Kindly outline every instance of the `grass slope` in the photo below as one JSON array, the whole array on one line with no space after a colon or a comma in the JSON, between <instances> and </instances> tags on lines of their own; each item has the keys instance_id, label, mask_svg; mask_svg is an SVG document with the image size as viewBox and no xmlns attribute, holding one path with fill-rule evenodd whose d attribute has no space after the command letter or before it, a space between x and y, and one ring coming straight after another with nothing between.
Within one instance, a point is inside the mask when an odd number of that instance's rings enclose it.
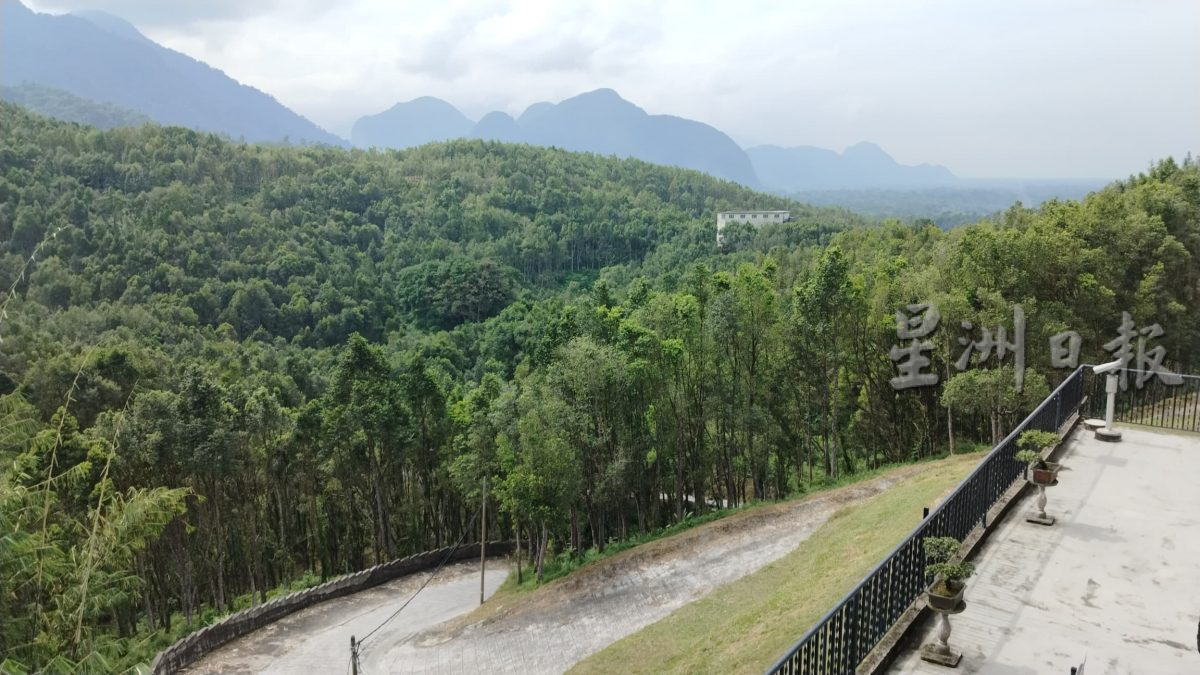
<instances>
[{"instance_id":1,"label":"grass slope","mask_svg":"<svg viewBox=\"0 0 1200 675\"><path fill-rule=\"evenodd\" d=\"M750 672L761 673L883 558L920 520L923 506L931 506L977 465L983 455L976 453L929 463L924 471L911 475L884 492L862 502L843 508L792 553L756 572L682 608L662 620L619 641L575 666L571 673Z\"/></svg>"}]
</instances>

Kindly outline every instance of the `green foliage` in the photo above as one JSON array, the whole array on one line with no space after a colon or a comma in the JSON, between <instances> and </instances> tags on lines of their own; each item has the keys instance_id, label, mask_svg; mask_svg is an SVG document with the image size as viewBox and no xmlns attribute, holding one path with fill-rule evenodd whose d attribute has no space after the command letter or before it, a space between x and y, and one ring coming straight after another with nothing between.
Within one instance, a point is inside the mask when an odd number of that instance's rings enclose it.
<instances>
[{"instance_id":1,"label":"green foliage","mask_svg":"<svg viewBox=\"0 0 1200 675\"><path fill-rule=\"evenodd\" d=\"M406 268L399 274L397 296L400 303L427 324L435 327L450 328L467 321L477 322L494 316L514 300L516 271L491 260L473 261L461 258L455 258L449 261L427 261Z\"/></svg>"},{"instance_id":2,"label":"green foliage","mask_svg":"<svg viewBox=\"0 0 1200 675\"><path fill-rule=\"evenodd\" d=\"M1045 464L1041 454L1042 449L1055 445L1060 441L1058 433L1038 430L1030 430L1022 433L1018 439L1018 447L1022 449L1015 454L1015 459L1030 466L1036 465L1041 466Z\"/></svg>"},{"instance_id":3,"label":"green foliage","mask_svg":"<svg viewBox=\"0 0 1200 675\"><path fill-rule=\"evenodd\" d=\"M941 398L942 404L950 408L965 411L978 416L987 416L991 423L993 444L998 444L1003 436L1005 427L1016 422L1019 416L1032 409L1049 394L1049 387L1044 376L1035 371L1026 373L1022 389L1017 391L1014 371L1007 368L977 368L954 376L944 386Z\"/></svg>"},{"instance_id":4,"label":"green foliage","mask_svg":"<svg viewBox=\"0 0 1200 675\"><path fill-rule=\"evenodd\" d=\"M1015 454L1015 459L1019 462L1029 465L1033 465L1033 464L1041 461L1041 453L1035 450L1022 450Z\"/></svg>"},{"instance_id":5,"label":"green foliage","mask_svg":"<svg viewBox=\"0 0 1200 675\"><path fill-rule=\"evenodd\" d=\"M944 583L953 590L961 587L963 581L971 576L974 572L974 564L954 560L961 548L961 542L952 537L928 537L923 540L923 546L926 559L926 573L939 578Z\"/></svg>"},{"instance_id":6,"label":"green foliage","mask_svg":"<svg viewBox=\"0 0 1200 675\"><path fill-rule=\"evenodd\" d=\"M145 581L135 574L137 560L171 521L184 513L187 490L160 487L116 489L110 473L114 455L112 446L100 439L90 441L86 460L66 462L64 436L70 432L65 415L47 444L30 437L19 401L7 396L3 403L5 440L10 444L24 440L27 450L0 473L0 562L0 589L6 600L0 607L0 646L4 646L6 672L39 669L66 672L122 671L138 662L127 660L126 645L104 625L141 590ZM34 454L48 452L50 461L35 461ZM37 466L37 474L29 474L25 467Z\"/></svg>"},{"instance_id":7,"label":"green foliage","mask_svg":"<svg viewBox=\"0 0 1200 675\"><path fill-rule=\"evenodd\" d=\"M455 541L470 521L489 482L489 532L520 539L545 577L725 509L839 482L887 464L943 454L951 418L958 447L991 442L1022 419L1065 373L1048 366L1048 336L1072 328L1085 340L1081 361L1095 360L1125 307L1141 325L1161 321L1169 360L1183 371L1199 353L1200 172L1170 161L1076 202L1051 203L1036 211L1015 207L996 219L946 233L933 226L874 225L840 210L819 210L684 170L542 148L462 140L394 153L245 145L175 127L98 130L47 120L0 103L0 290L0 484L0 653L28 670L112 670L144 661L173 638L302 578L310 582ZM1013 304L1026 309L1025 391L1017 393L1010 361L978 363L931 388L897 392L890 385L896 309L917 301L938 302L944 316L927 368L943 377L953 366L956 322L1011 326ZM792 223L734 234L727 254L715 250L714 212L731 208L791 209Z\"/></svg>"},{"instance_id":8,"label":"green foliage","mask_svg":"<svg viewBox=\"0 0 1200 675\"><path fill-rule=\"evenodd\" d=\"M1059 441L1059 435L1055 432L1035 430L1030 430L1022 433L1018 439L1018 446L1025 451L1031 451L1038 452L1044 448L1056 445Z\"/></svg>"}]
</instances>

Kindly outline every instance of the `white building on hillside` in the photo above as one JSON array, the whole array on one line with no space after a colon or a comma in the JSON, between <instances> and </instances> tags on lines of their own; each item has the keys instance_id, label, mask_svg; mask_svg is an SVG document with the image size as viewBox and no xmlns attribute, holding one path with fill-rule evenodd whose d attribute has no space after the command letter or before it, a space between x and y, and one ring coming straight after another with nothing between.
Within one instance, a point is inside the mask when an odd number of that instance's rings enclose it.
<instances>
[{"instance_id":1,"label":"white building on hillside","mask_svg":"<svg viewBox=\"0 0 1200 675\"><path fill-rule=\"evenodd\" d=\"M717 232L716 239L718 247L724 247L723 231L727 223L738 222L746 222L758 227L770 223L781 223L790 220L790 211L727 211L717 213Z\"/></svg>"}]
</instances>

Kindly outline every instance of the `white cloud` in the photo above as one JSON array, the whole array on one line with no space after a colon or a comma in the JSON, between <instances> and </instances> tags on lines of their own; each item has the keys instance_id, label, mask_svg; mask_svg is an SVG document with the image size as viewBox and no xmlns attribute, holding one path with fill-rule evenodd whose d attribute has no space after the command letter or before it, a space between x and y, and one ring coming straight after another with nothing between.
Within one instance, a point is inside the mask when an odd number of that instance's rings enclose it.
<instances>
[{"instance_id":1,"label":"white cloud","mask_svg":"<svg viewBox=\"0 0 1200 675\"><path fill-rule=\"evenodd\" d=\"M28 4L40 11L62 13L86 10L101 10L120 17L142 28L159 27L183 28L204 22L228 20L240 20L259 15L275 13L282 8L285 0L46 0L37 0ZM325 3L320 0L291 0L288 4L288 10L318 11Z\"/></svg>"}]
</instances>

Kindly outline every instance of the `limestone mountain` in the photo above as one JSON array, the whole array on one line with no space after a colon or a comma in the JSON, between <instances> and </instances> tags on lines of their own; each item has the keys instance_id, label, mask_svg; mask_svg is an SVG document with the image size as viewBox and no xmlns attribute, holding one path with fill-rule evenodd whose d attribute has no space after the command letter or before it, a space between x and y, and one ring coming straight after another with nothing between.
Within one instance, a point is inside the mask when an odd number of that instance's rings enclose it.
<instances>
[{"instance_id":1,"label":"limestone mountain","mask_svg":"<svg viewBox=\"0 0 1200 675\"><path fill-rule=\"evenodd\" d=\"M471 132L472 137L505 142L520 142L524 137L522 129L518 122L509 115L499 111L494 111L487 114L476 123Z\"/></svg>"},{"instance_id":2,"label":"limestone mountain","mask_svg":"<svg viewBox=\"0 0 1200 675\"><path fill-rule=\"evenodd\" d=\"M623 157L635 157L650 162L700 170L711 175L754 186L759 182L748 156L729 136L709 125L670 115L652 115L621 97L612 89L600 89L567 99L555 105L537 104L521 116L520 121L527 141L535 144Z\"/></svg>"},{"instance_id":3,"label":"limestone mountain","mask_svg":"<svg viewBox=\"0 0 1200 675\"><path fill-rule=\"evenodd\" d=\"M474 123L448 102L432 97L427 96L396 104L386 111L358 119L353 126L350 139L354 145L360 147L403 148L417 146L432 142L465 137L469 135Z\"/></svg>"},{"instance_id":4,"label":"limestone mountain","mask_svg":"<svg viewBox=\"0 0 1200 675\"><path fill-rule=\"evenodd\" d=\"M775 190L788 191L823 189L853 189L945 186L955 183L956 176L943 166L926 164L914 165L901 165L876 144L863 142L849 147L842 153L811 146L800 146L789 148L771 145L751 147L747 152L764 187Z\"/></svg>"},{"instance_id":5,"label":"limestone mountain","mask_svg":"<svg viewBox=\"0 0 1200 675\"><path fill-rule=\"evenodd\" d=\"M728 135L706 124L670 115L651 115L609 89L600 89L570 98L555 104L544 102L533 104L516 119L502 112L491 112L474 125L456 109L446 102L427 97L400 104L378 115L361 118L355 125L352 140L356 146L402 148L430 142L465 137L557 147L568 150L637 158L653 163L693 169L755 187L758 181L748 156Z\"/></svg>"},{"instance_id":6,"label":"limestone mountain","mask_svg":"<svg viewBox=\"0 0 1200 675\"><path fill-rule=\"evenodd\" d=\"M52 15L33 12L16 0L0 0L0 84L14 86L31 83L64 91L79 98L129 109L160 123L222 133L234 139L250 141L308 143L344 145L345 141L327 132L258 89L240 83L216 68L153 42L125 20L100 12L86 12L74 15Z\"/></svg>"}]
</instances>

